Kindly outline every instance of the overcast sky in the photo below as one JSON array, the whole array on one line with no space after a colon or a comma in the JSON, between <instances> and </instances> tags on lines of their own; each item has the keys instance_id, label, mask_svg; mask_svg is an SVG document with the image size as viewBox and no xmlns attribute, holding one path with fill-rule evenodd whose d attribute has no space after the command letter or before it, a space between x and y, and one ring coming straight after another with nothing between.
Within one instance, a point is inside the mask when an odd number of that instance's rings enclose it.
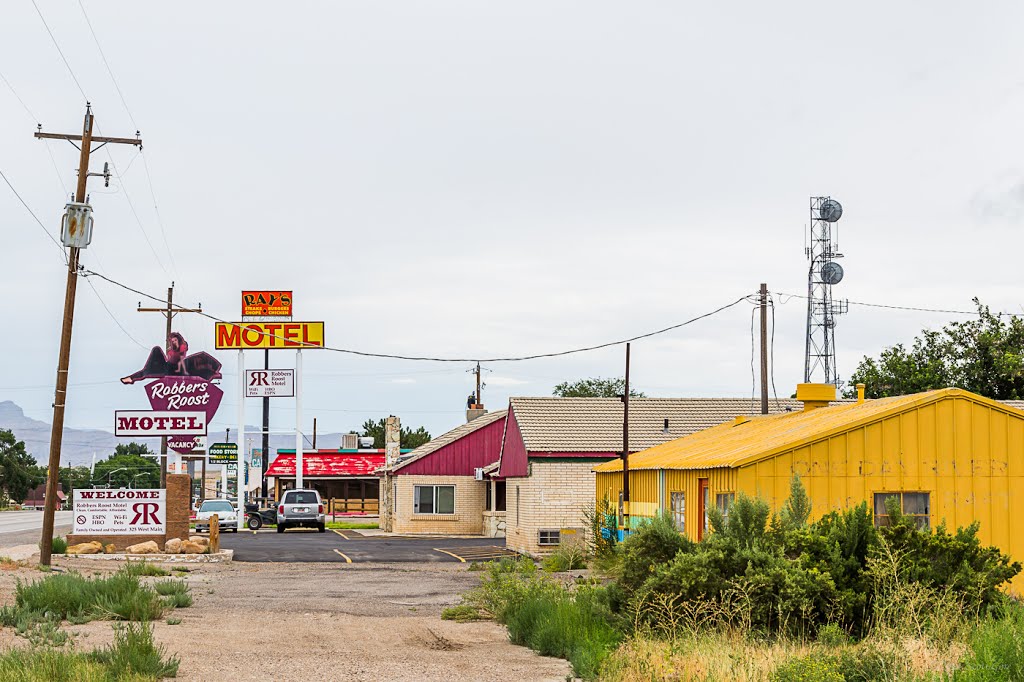
<instances>
[{"instance_id":1,"label":"overcast sky","mask_svg":"<svg viewBox=\"0 0 1024 682\"><path fill-rule=\"evenodd\" d=\"M997 309L1022 312L1019 260L1024 199L1020 123L1024 116L1024 5L1018 2L804 3L556 2L121 2L82 0L129 109L123 107L76 0L36 0L107 135L142 133L146 151L113 146L96 154L93 171L112 159L122 178L90 184L97 228L82 263L141 290L162 295L173 278L177 301L237 320L241 288L293 289L297 319L325 320L328 345L374 352L456 357L489 357L549 352L615 340L686 320L752 293L763 280L776 292L805 292L807 264L803 251L809 195L832 195L845 206L839 226L846 278L834 295L856 301L969 310L974 295ZM67 188L74 186L78 152L67 143L32 139L37 121L48 131L81 132L84 100L29 0L16 0L0 9L0 71L30 110L0 81L0 168L50 230L57 234ZM0 335L0 399L15 400L34 418L50 421L65 277L61 255L5 185L0 184L5 332ZM347 430L390 412L437 435L462 422L472 365L385 361L318 351L306 353L305 414L325 432ZM134 312L140 297L94 279L93 286L128 334L115 325L86 281L79 283L67 425L111 429L114 409L149 409L141 387L122 387L116 379L142 366L146 349L163 341L162 317ZM751 306L744 303L706 321L633 345L633 382L650 396L749 396L751 392ZM556 359L488 364L485 406L500 410L510 395L548 395L559 380L622 373L623 349L615 348ZM954 316L852 307L836 329L840 372L847 377L861 358ZM789 395L802 376L805 302L777 297L774 379L779 395ZM217 429L236 422L235 356L221 352L226 372ZM184 315L175 324L195 350L213 348L213 322ZM294 427L293 400L274 400L272 429ZM278 350L273 366L292 367L295 354ZM250 402L247 422L258 423L259 402Z\"/></svg>"}]
</instances>

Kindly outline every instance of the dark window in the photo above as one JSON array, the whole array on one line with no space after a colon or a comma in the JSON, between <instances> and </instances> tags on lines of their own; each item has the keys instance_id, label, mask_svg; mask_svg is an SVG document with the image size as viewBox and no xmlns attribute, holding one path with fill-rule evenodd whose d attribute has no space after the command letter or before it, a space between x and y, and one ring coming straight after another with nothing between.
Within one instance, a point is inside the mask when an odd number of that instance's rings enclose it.
<instances>
[{"instance_id":1,"label":"dark window","mask_svg":"<svg viewBox=\"0 0 1024 682\"><path fill-rule=\"evenodd\" d=\"M902 513L913 518L919 529L926 530L930 528L930 493L924 492L885 492L874 494L874 514L876 527L887 526L891 522L887 510L886 500L895 499L899 504Z\"/></svg>"},{"instance_id":2,"label":"dark window","mask_svg":"<svg viewBox=\"0 0 1024 682\"><path fill-rule=\"evenodd\" d=\"M318 504L319 501L316 493L307 491L290 491L285 494L283 504Z\"/></svg>"},{"instance_id":3,"label":"dark window","mask_svg":"<svg viewBox=\"0 0 1024 682\"><path fill-rule=\"evenodd\" d=\"M496 501L494 510L502 512L506 511L506 485L505 481L500 481L496 483L495 491Z\"/></svg>"},{"instance_id":4,"label":"dark window","mask_svg":"<svg viewBox=\"0 0 1024 682\"><path fill-rule=\"evenodd\" d=\"M560 544L560 530L540 530L539 533L538 544L542 546L554 546Z\"/></svg>"},{"instance_id":5,"label":"dark window","mask_svg":"<svg viewBox=\"0 0 1024 682\"><path fill-rule=\"evenodd\" d=\"M449 485L441 485L435 486L430 485L426 486L414 486L414 514L454 514L455 486Z\"/></svg>"}]
</instances>

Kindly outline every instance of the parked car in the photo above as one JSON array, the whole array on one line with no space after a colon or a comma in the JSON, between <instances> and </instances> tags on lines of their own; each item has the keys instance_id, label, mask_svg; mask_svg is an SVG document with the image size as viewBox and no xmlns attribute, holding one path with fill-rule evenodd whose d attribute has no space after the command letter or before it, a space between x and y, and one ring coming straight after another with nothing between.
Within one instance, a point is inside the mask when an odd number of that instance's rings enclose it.
<instances>
[{"instance_id":1,"label":"parked car","mask_svg":"<svg viewBox=\"0 0 1024 682\"><path fill-rule=\"evenodd\" d=\"M277 508L269 498L254 498L254 501L245 505L246 513L246 524L249 529L253 530L257 530L264 525L272 525L277 523Z\"/></svg>"},{"instance_id":2,"label":"parked car","mask_svg":"<svg viewBox=\"0 0 1024 682\"><path fill-rule=\"evenodd\" d=\"M210 499L203 502L196 516L196 532L209 531L209 519L215 513L218 517L218 525L221 530L237 531L238 512L229 500L219 499Z\"/></svg>"},{"instance_id":3,"label":"parked car","mask_svg":"<svg viewBox=\"0 0 1024 682\"><path fill-rule=\"evenodd\" d=\"M319 492L315 490L301 489L285 491L277 510L277 532L282 533L288 528L304 527L315 528L322 533L326 531L324 508Z\"/></svg>"}]
</instances>

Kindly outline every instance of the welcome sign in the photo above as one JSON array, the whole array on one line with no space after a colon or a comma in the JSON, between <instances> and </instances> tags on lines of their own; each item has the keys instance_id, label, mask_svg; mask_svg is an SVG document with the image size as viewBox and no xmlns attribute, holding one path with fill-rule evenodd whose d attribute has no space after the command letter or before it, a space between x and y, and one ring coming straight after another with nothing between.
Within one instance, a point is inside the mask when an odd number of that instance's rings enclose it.
<instances>
[{"instance_id":1,"label":"welcome sign","mask_svg":"<svg viewBox=\"0 0 1024 682\"><path fill-rule=\"evenodd\" d=\"M73 494L73 533L77 535L160 535L165 533L166 515L166 489L109 490L94 489L90 490L75 490Z\"/></svg>"}]
</instances>

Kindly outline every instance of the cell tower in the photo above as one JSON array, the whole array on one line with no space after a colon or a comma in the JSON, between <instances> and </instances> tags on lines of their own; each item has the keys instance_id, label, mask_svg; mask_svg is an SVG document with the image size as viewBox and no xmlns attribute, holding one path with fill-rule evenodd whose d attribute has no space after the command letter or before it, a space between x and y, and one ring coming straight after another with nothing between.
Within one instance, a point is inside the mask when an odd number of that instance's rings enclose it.
<instances>
[{"instance_id":1,"label":"cell tower","mask_svg":"<svg viewBox=\"0 0 1024 682\"><path fill-rule=\"evenodd\" d=\"M804 383L830 383L839 386L836 358L834 330L837 316L848 312L848 303L833 301L832 286L841 282L844 274L843 268L836 260L843 257L838 251L838 228L836 224L842 215L842 205L830 197L810 197L810 243L804 250L809 260L805 364Z\"/></svg>"}]
</instances>

